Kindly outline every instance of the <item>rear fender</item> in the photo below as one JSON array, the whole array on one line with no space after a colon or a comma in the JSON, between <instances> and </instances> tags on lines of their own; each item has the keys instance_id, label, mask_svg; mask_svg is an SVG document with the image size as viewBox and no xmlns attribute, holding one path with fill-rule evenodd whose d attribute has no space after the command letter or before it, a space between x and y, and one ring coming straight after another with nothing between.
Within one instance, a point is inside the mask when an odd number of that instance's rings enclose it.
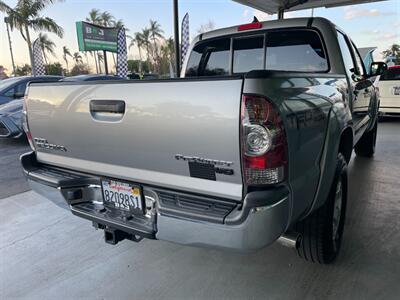
<instances>
[{"instance_id":1,"label":"rear fender","mask_svg":"<svg viewBox=\"0 0 400 300\"><path fill-rule=\"evenodd\" d=\"M352 127L352 123L350 111L348 106L342 102L334 105L329 115L329 119L327 128L325 141L320 163L321 174L314 200L310 208L307 213L303 218L305 218L324 204L327 199L334 177L336 166L337 157L339 150L342 135L346 129L351 128L353 142L354 140L354 132ZM352 144L350 148L354 148Z\"/></svg>"}]
</instances>

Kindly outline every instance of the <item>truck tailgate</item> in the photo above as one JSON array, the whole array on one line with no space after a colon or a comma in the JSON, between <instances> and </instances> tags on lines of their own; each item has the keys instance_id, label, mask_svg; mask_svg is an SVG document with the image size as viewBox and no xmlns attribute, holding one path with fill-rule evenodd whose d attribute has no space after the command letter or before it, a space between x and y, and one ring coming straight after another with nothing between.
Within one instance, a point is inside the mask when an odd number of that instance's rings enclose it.
<instances>
[{"instance_id":1,"label":"truck tailgate","mask_svg":"<svg viewBox=\"0 0 400 300\"><path fill-rule=\"evenodd\" d=\"M29 126L36 145L37 157L40 162L99 175L168 188L188 191L239 200L242 196L242 183L240 163L240 149L239 134L242 79L233 78L220 80L173 80L159 81L74 83L33 84L29 88L27 106ZM58 147L45 147L50 144Z\"/></svg>"}]
</instances>

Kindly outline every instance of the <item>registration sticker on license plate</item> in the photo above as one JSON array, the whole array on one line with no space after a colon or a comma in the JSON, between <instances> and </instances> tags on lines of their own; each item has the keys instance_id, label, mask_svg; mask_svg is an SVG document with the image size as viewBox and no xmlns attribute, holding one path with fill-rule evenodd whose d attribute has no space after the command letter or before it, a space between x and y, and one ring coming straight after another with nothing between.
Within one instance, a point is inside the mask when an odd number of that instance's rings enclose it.
<instances>
[{"instance_id":1,"label":"registration sticker on license plate","mask_svg":"<svg viewBox=\"0 0 400 300\"><path fill-rule=\"evenodd\" d=\"M103 196L104 204L112 206L116 208L128 211L135 210L142 210L142 201L140 188L137 186L126 182L122 182L114 180L108 179L103 179L102 184Z\"/></svg>"},{"instance_id":2,"label":"registration sticker on license plate","mask_svg":"<svg viewBox=\"0 0 400 300\"><path fill-rule=\"evenodd\" d=\"M395 86L393 89L393 94L396 95L400 95L400 86Z\"/></svg>"}]
</instances>

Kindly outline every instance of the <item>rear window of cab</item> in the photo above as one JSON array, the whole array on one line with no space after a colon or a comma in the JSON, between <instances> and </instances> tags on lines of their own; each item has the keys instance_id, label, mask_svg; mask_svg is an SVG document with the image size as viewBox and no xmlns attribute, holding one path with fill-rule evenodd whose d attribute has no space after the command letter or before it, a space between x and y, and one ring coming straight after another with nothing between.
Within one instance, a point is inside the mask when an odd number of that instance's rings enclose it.
<instances>
[{"instance_id":1,"label":"rear window of cab","mask_svg":"<svg viewBox=\"0 0 400 300\"><path fill-rule=\"evenodd\" d=\"M386 70L382 76L381 76L380 80L386 81L393 80L400 80L400 66L395 66L397 67L392 67Z\"/></svg>"},{"instance_id":2,"label":"rear window of cab","mask_svg":"<svg viewBox=\"0 0 400 300\"><path fill-rule=\"evenodd\" d=\"M244 73L254 70L259 70L263 69L270 70L302 72L327 72L329 68L328 61L321 38L316 31L308 29L292 29L288 30L282 30L236 37L225 37L199 42L193 49L187 64L185 77L208 76L218 76Z\"/></svg>"}]
</instances>

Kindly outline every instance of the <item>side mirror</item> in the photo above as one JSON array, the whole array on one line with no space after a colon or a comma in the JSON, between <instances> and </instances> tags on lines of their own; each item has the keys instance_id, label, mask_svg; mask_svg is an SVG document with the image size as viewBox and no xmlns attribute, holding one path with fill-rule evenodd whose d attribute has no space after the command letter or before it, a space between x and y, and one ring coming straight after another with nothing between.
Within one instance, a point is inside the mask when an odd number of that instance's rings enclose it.
<instances>
[{"instance_id":1,"label":"side mirror","mask_svg":"<svg viewBox=\"0 0 400 300\"><path fill-rule=\"evenodd\" d=\"M24 93L20 92L15 92L14 95L14 99L22 98L26 95Z\"/></svg>"},{"instance_id":2,"label":"side mirror","mask_svg":"<svg viewBox=\"0 0 400 300\"><path fill-rule=\"evenodd\" d=\"M381 75L387 70L387 64L383 62L374 62L370 64L369 76L372 77L376 76Z\"/></svg>"}]
</instances>

